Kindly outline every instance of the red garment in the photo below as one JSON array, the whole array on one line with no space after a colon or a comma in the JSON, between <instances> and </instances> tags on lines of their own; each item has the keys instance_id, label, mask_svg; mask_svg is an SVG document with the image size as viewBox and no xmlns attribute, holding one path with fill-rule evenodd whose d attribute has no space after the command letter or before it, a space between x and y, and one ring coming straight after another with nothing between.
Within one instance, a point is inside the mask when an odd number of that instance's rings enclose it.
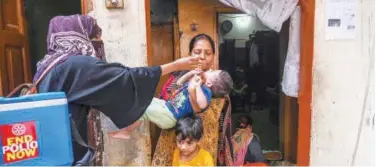
<instances>
[{"instance_id":1,"label":"red garment","mask_svg":"<svg viewBox=\"0 0 376 167\"><path fill-rule=\"evenodd\" d=\"M177 80L187 72L189 71L178 71L180 72L176 72L170 75L169 79L167 81L164 85L160 94L159 98L168 101L166 100L170 100L175 91L179 89L180 87L176 84Z\"/></svg>"},{"instance_id":2,"label":"red garment","mask_svg":"<svg viewBox=\"0 0 376 167\"><path fill-rule=\"evenodd\" d=\"M260 162L256 162L258 163L247 163L242 166L268 166L268 164L266 163Z\"/></svg>"},{"instance_id":3,"label":"red garment","mask_svg":"<svg viewBox=\"0 0 376 167\"><path fill-rule=\"evenodd\" d=\"M163 86L162 90L159 97L161 99L168 100L171 95L171 94L168 93L168 89L172 83L175 79L176 78L172 75L171 74L169 78Z\"/></svg>"}]
</instances>

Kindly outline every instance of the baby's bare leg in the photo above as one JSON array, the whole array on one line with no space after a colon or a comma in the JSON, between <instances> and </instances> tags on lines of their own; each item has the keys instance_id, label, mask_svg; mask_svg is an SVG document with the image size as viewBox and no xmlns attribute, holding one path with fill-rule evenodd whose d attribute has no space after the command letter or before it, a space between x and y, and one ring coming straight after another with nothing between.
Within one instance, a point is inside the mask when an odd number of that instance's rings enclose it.
<instances>
[{"instance_id":1,"label":"baby's bare leg","mask_svg":"<svg viewBox=\"0 0 376 167\"><path fill-rule=\"evenodd\" d=\"M130 136L133 131L141 125L141 121L139 120L137 121L125 128L121 129L117 131L111 132L109 132L110 137L116 138L119 139L130 139Z\"/></svg>"}]
</instances>

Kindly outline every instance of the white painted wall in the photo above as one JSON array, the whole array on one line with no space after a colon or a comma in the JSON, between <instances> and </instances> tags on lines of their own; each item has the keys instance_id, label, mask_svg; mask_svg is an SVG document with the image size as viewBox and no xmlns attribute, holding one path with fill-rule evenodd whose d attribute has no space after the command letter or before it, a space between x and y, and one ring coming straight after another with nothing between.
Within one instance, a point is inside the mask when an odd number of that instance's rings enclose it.
<instances>
[{"instance_id":1,"label":"white painted wall","mask_svg":"<svg viewBox=\"0 0 376 167\"><path fill-rule=\"evenodd\" d=\"M219 25L220 27L223 21L229 20L232 22L233 26L232 30L223 36L224 35L220 34L220 42L224 39L245 39L243 40L237 40L235 44L236 47L245 47L245 44L246 40L249 40L249 34L250 34L255 30L270 30L262 24L258 19L252 16L245 14L220 14L218 17Z\"/></svg>"},{"instance_id":2,"label":"white painted wall","mask_svg":"<svg viewBox=\"0 0 376 167\"><path fill-rule=\"evenodd\" d=\"M98 24L102 29L102 38L104 42L107 61L112 62L117 62L130 67L147 66L146 28L145 7L145 0L124 0L124 9L107 9L105 6L105 0L93 0L93 10L88 14L97 19ZM127 166L136 164L142 166L147 166L151 164L151 156L150 158L151 149L149 123L150 122L144 121L141 126L131 134L131 140L121 140L110 138L107 132L118 129L109 118L102 114L100 115L101 123L103 134L104 144L103 165L108 166Z\"/></svg>"},{"instance_id":3,"label":"white painted wall","mask_svg":"<svg viewBox=\"0 0 376 167\"><path fill-rule=\"evenodd\" d=\"M107 9L105 5L105 0L93 0L93 11L88 14L92 16L97 19L98 25L102 28L103 32L102 37L105 44L106 57L109 62L118 62L130 67L139 66L147 66L146 38L146 32L145 9L145 0L124 0L124 9Z\"/></svg>"},{"instance_id":4,"label":"white painted wall","mask_svg":"<svg viewBox=\"0 0 376 167\"><path fill-rule=\"evenodd\" d=\"M329 41L325 40L325 28L326 24L325 17L327 0L316 0L314 55L313 72L312 123L310 161L310 165L338 165L342 166L355 165L370 165L375 166L375 116L375 75L374 71L375 59L375 0L357 0L357 11L356 15L357 23L357 31L355 40L345 40ZM356 144L359 136L359 145ZM364 118L362 118L364 112Z\"/></svg>"}]
</instances>

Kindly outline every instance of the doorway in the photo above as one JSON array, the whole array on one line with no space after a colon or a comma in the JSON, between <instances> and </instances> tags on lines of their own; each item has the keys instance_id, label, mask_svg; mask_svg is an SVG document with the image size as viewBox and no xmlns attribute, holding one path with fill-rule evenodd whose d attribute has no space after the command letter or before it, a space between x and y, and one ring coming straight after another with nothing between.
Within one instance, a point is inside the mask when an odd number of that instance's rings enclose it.
<instances>
[{"instance_id":1,"label":"doorway","mask_svg":"<svg viewBox=\"0 0 376 167\"><path fill-rule=\"evenodd\" d=\"M172 62L179 57L179 49L175 46L178 46L179 42L178 33L177 10L178 0L150 0L150 2L146 1L145 3L150 3L150 9L146 8L146 11L150 12L150 19L146 19L146 23L150 25L150 35L151 53L152 54L148 53L148 66L154 66L161 65ZM154 152L160 135L161 129L154 124L155 123L150 122L151 146L151 156L153 157ZM161 77L154 96L158 97L162 89L162 86L167 82L169 75Z\"/></svg>"},{"instance_id":2,"label":"doorway","mask_svg":"<svg viewBox=\"0 0 376 167\"><path fill-rule=\"evenodd\" d=\"M52 1L46 0L2 0L0 3L0 27L4 27L0 31L0 52L4 54L0 54L0 96L5 96L7 95L18 86L23 83L28 83L32 82L32 78L36 71L36 63L46 55L46 39L49 21L53 17L59 15L69 15L81 13L81 0Z\"/></svg>"},{"instance_id":3,"label":"doorway","mask_svg":"<svg viewBox=\"0 0 376 167\"><path fill-rule=\"evenodd\" d=\"M238 13L223 13L219 12L217 15L217 26L219 53L219 68L228 71L234 80L234 88L230 96L232 104L232 122L237 122L239 115L249 115L253 120L253 132L258 136L262 148L264 152L272 151L281 153L282 157L282 161L293 164L297 164L297 141L298 109L297 98L289 98L282 93L280 84L283 72L284 64L287 51L289 32L289 21L285 22L281 31L278 33L266 27L255 17L249 15ZM237 124L235 123L232 128L234 133Z\"/></svg>"},{"instance_id":4,"label":"doorway","mask_svg":"<svg viewBox=\"0 0 376 167\"><path fill-rule=\"evenodd\" d=\"M40 0L24 0L25 6L26 17L28 24L28 33L30 49L31 66L32 76L36 73L36 63L43 58L46 53L46 40L48 31L49 21L54 17L60 15L66 15L81 14L81 0L66 0L62 1Z\"/></svg>"}]
</instances>

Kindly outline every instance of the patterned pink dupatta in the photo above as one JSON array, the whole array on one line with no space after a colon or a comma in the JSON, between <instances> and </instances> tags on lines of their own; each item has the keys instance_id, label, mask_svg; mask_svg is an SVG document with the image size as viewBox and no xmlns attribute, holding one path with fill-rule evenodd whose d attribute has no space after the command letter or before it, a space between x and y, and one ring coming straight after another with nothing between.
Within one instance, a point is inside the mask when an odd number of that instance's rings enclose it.
<instances>
[{"instance_id":1,"label":"patterned pink dupatta","mask_svg":"<svg viewBox=\"0 0 376 167\"><path fill-rule=\"evenodd\" d=\"M233 166L240 166L244 165L244 162L248 147L249 143L251 142L253 138L253 134L251 130L252 129L246 128L244 129L239 129L232 137L233 150L234 160Z\"/></svg>"}]
</instances>

